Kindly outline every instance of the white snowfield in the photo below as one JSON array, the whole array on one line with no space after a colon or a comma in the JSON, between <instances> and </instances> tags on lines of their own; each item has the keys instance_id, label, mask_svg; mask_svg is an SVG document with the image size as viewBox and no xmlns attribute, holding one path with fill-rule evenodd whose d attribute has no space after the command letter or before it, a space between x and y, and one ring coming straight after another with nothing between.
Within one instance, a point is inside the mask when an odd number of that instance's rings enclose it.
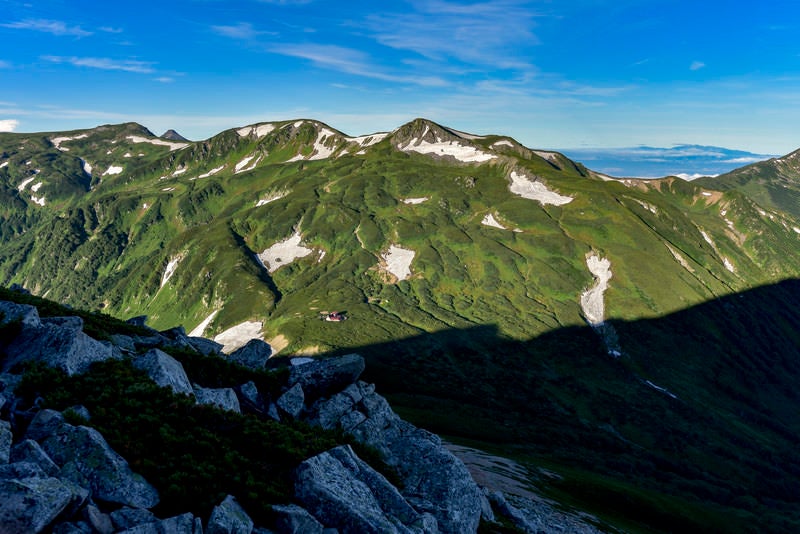
<instances>
[{"instance_id":1,"label":"white snowfield","mask_svg":"<svg viewBox=\"0 0 800 534\"><path fill-rule=\"evenodd\" d=\"M41 187L43 184L43 182L39 182L32 186L31 187L31 191L34 192L38 192L38 191Z\"/></svg>"},{"instance_id":2,"label":"white snowfield","mask_svg":"<svg viewBox=\"0 0 800 534\"><path fill-rule=\"evenodd\" d=\"M492 147L507 146L512 148L514 147L513 143L508 140L503 139L496 142L491 145Z\"/></svg>"},{"instance_id":3,"label":"white snowfield","mask_svg":"<svg viewBox=\"0 0 800 534\"><path fill-rule=\"evenodd\" d=\"M612 278L611 265L610 261L605 258L601 258L594 253L587 257L586 262L588 268L595 278L595 282L593 286L582 293L580 299L580 304L585 317L587 321L590 325L595 326L601 325L604 321L604 293L608 287L608 282Z\"/></svg>"},{"instance_id":4,"label":"white snowfield","mask_svg":"<svg viewBox=\"0 0 800 534\"><path fill-rule=\"evenodd\" d=\"M244 158L239 162L235 166L234 173L236 174L249 171L255 168L261 158L260 156L251 155ZM250 164L251 160L254 163Z\"/></svg>"},{"instance_id":5,"label":"white snowfield","mask_svg":"<svg viewBox=\"0 0 800 534\"><path fill-rule=\"evenodd\" d=\"M429 200L429 197L417 197L415 198L411 198L401 199L402 202L406 204L412 204L410 205L420 204L425 202Z\"/></svg>"},{"instance_id":6,"label":"white snowfield","mask_svg":"<svg viewBox=\"0 0 800 534\"><path fill-rule=\"evenodd\" d=\"M735 273L735 268L731 262L727 257L723 257L723 263L726 269L730 271L731 273Z\"/></svg>"},{"instance_id":7,"label":"white snowfield","mask_svg":"<svg viewBox=\"0 0 800 534\"><path fill-rule=\"evenodd\" d=\"M459 161L467 163L482 163L497 158L497 156L483 151L473 146L461 144L454 140L448 141L444 141L438 140L432 143L421 139L413 138L404 145L397 146L401 151L410 152L415 152L428 155L443 156L449 156L454 158Z\"/></svg>"},{"instance_id":8,"label":"white snowfield","mask_svg":"<svg viewBox=\"0 0 800 534\"><path fill-rule=\"evenodd\" d=\"M494 215L490 213L485 216L482 221L482 224L488 226L497 228L505 230L506 228L495 219Z\"/></svg>"},{"instance_id":9,"label":"white snowfield","mask_svg":"<svg viewBox=\"0 0 800 534\"><path fill-rule=\"evenodd\" d=\"M512 193L524 198L538 201L541 205L545 205L549 204L558 206L567 204L573 200L573 197L561 195L548 189L545 184L539 181L535 181L524 175L513 170L510 175L511 181L509 188Z\"/></svg>"},{"instance_id":10,"label":"white snowfield","mask_svg":"<svg viewBox=\"0 0 800 534\"><path fill-rule=\"evenodd\" d=\"M218 313L220 310L214 310L200 323L187 335L190 337L202 337L204 332Z\"/></svg>"},{"instance_id":11,"label":"white snowfield","mask_svg":"<svg viewBox=\"0 0 800 534\"><path fill-rule=\"evenodd\" d=\"M793 227L793 231L799 234L800 234L800 228L796 227Z\"/></svg>"},{"instance_id":12,"label":"white snowfield","mask_svg":"<svg viewBox=\"0 0 800 534\"><path fill-rule=\"evenodd\" d=\"M256 207L262 206L283 198L288 195L289 191L282 191L270 195L264 198L260 199L256 202Z\"/></svg>"},{"instance_id":13,"label":"white snowfield","mask_svg":"<svg viewBox=\"0 0 800 534\"><path fill-rule=\"evenodd\" d=\"M333 155L337 148L336 143L334 138L336 134L328 128L321 127L316 138L314 146L310 155L306 156L299 154L286 161L291 162L303 160L308 160L310 161L326 159ZM326 146L326 141L332 146Z\"/></svg>"},{"instance_id":14,"label":"white snowfield","mask_svg":"<svg viewBox=\"0 0 800 534\"><path fill-rule=\"evenodd\" d=\"M533 152L537 155L549 161L556 162L557 160L557 153L548 151L538 151L534 150Z\"/></svg>"},{"instance_id":15,"label":"white snowfield","mask_svg":"<svg viewBox=\"0 0 800 534\"><path fill-rule=\"evenodd\" d=\"M301 245L302 238L298 230L295 234L283 241L274 244L257 256L266 269L271 273L283 266L291 263L296 259L302 258L311 254L314 250Z\"/></svg>"},{"instance_id":16,"label":"white snowfield","mask_svg":"<svg viewBox=\"0 0 800 534\"><path fill-rule=\"evenodd\" d=\"M383 132L377 133L368 135L351 138L347 138L347 142L355 143L359 144L361 147L365 148L373 145L378 143L387 137L390 134Z\"/></svg>"},{"instance_id":17,"label":"white snowfield","mask_svg":"<svg viewBox=\"0 0 800 534\"><path fill-rule=\"evenodd\" d=\"M164 288L163 287L172 276L175 272L178 265L182 257L178 256L170 259L168 263L162 276L160 287Z\"/></svg>"},{"instance_id":18,"label":"white snowfield","mask_svg":"<svg viewBox=\"0 0 800 534\"><path fill-rule=\"evenodd\" d=\"M84 172L90 177L92 176L92 170L93 168L91 164L86 161L82 159L80 159L82 166Z\"/></svg>"},{"instance_id":19,"label":"white snowfield","mask_svg":"<svg viewBox=\"0 0 800 534\"><path fill-rule=\"evenodd\" d=\"M263 123L261 124L253 125L241 128L237 130L237 134L241 137L246 137L254 134L256 138L260 138L265 136L271 132L275 129L275 125L271 123Z\"/></svg>"},{"instance_id":20,"label":"white snowfield","mask_svg":"<svg viewBox=\"0 0 800 534\"><path fill-rule=\"evenodd\" d=\"M263 339L263 323L254 321L246 321L238 325L232 327L214 337L214 341L223 345L222 351L227 354L232 352L243 346L253 339Z\"/></svg>"},{"instance_id":21,"label":"white snowfield","mask_svg":"<svg viewBox=\"0 0 800 534\"><path fill-rule=\"evenodd\" d=\"M17 187L20 192L24 191L27 185L35 180L36 178L37 177L33 176L22 181Z\"/></svg>"},{"instance_id":22,"label":"white snowfield","mask_svg":"<svg viewBox=\"0 0 800 534\"><path fill-rule=\"evenodd\" d=\"M411 276L410 266L416 253L412 250L402 248L392 244L389 249L382 257L386 265L385 269L400 280L405 280Z\"/></svg>"},{"instance_id":23,"label":"white snowfield","mask_svg":"<svg viewBox=\"0 0 800 534\"><path fill-rule=\"evenodd\" d=\"M86 138L89 136L86 133L71 137L58 137L50 139L50 141L54 146L57 150L64 152L68 152L69 148L60 146L62 143L75 140Z\"/></svg>"},{"instance_id":24,"label":"white snowfield","mask_svg":"<svg viewBox=\"0 0 800 534\"><path fill-rule=\"evenodd\" d=\"M114 175L121 174L123 171L123 167L111 165L108 168L102 175L103 176L110 175Z\"/></svg>"},{"instance_id":25,"label":"white snowfield","mask_svg":"<svg viewBox=\"0 0 800 534\"><path fill-rule=\"evenodd\" d=\"M128 152L126 152L123 156L123 158L131 158L132 156L133 155Z\"/></svg>"},{"instance_id":26,"label":"white snowfield","mask_svg":"<svg viewBox=\"0 0 800 534\"><path fill-rule=\"evenodd\" d=\"M170 175L173 177L179 176L180 175L184 173L188 170L188 167L182 167L177 169Z\"/></svg>"},{"instance_id":27,"label":"white snowfield","mask_svg":"<svg viewBox=\"0 0 800 534\"><path fill-rule=\"evenodd\" d=\"M189 143L168 141L160 139L149 139L144 137L138 136L128 136L125 138L134 143L147 143L160 146L165 146L169 147L171 151L177 150L189 146Z\"/></svg>"},{"instance_id":28,"label":"white snowfield","mask_svg":"<svg viewBox=\"0 0 800 534\"><path fill-rule=\"evenodd\" d=\"M45 206L45 197L40 198L32 194L31 199L34 203L35 203L41 206Z\"/></svg>"},{"instance_id":29,"label":"white snowfield","mask_svg":"<svg viewBox=\"0 0 800 534\"><path fill-rule=\"evenodd\" d=\"M198 178L200 179L209 177L219 172L224 169L225 165L223 165L216 168L212 169L206 173L199 175Z\"/></svg>"},{"instance_id":30,"label":"white snowfield","mask_svg":"<svg viewBox=\"0 0 800 534\"><path fill-rule=\"evenodd\" d=\"M3 168L9 165L9 163L10 162L6 161L1 164L0 163L0 168Z\"/></svg>"}]
</instances>

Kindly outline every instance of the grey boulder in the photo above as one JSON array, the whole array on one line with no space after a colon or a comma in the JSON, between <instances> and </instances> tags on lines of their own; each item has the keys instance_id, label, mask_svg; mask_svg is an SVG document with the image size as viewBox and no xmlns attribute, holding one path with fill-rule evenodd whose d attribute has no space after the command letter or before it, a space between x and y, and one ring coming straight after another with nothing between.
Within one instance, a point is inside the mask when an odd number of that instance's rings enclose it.
<instances>
[{"instance_id":1,"label":"grey boulder","mask_svg":"<svg viewBox=\"0 0 800 534\"><path fill-rule=\"evenodd\" d=\"M256 370L263 370L272 354L272 349L269 344L259 339L252 339L242 347L236 350L228 355L228 360L234 363Z\"/></svg>"},{"instance_id":2,"label":"grey boulder","mask_svg":"<svg viewBox=\"0 0 800 534\"><path fill-rule=\"evenodd\" d=\"M228 495L223 502L214 508L208 522L207 529L207 534L249 534L253 531L254 523L232 495Z\"/></svg>"},{"instance_id":3,"label":"grey boulder","mask_svg":"<svg viewBox=\"0 0 800 534\"><path fill-rule=\"evenodd\" d=\"M168 387L178 394L193 395L193 390L191 384L181 363L171 356L160 350L155 348L150 350L145 354L132 360L134 367L145 371L156 384L162 387Z\"/></svg>"},{"instance_id":4,"label":"grey boulder","mask_svg":"<svg viewBox=\"0 0 800 534\"><path fill-rule=\"evenodd\" d=\"M48 477L5 480L0 480L0 527L4 533L15 533L24 534L41 532L71 505L84 499L85 495L74 485L56 478Z\"/></svg>"},{"instance_id":5,"label":"grey boulder","mask_svg":"<svg viewBox=\"0 0 800 534\"><path fill-rule=\"evenodd\" d=\"M145 479L131 470L127 462L109 446L101 434L94 429L82 426L74 426L64 423L55 433L41 440L40 446L61 469L58 478L67 479L82 487L90 488L94 499L135 507L151 508L159 502L158 492Z\"/></svg>"},{"instance_id":6,"label":"grey boulder","mask_svg":"<svg viewBox=\"0 0 800 534\"><path fill-rule=\"evenodd\" d=\"M41 447L37 442L30 439L26 439L14 446L11 451L10 461L15 462L25 462L35 464L48 476L55 476L59 470L59 468Z\"/></svg>"},{"instance_id":7,"label":"grey boulder","mask_svg":"<svg viewBox=\"0 0 800 534\"><path fill-rule=\"evenodd\" d=\"M365 363L363 357L357 354L349 354L343 356L321 359L315 359L311 362L300 365L293 365L290 369L289 386L300 384L303 388L308 402L340 391L349 385L356 382L365 368Z\"/></svg>"},{"instance_id":8,"label":"grey boulder","mask_svg":"<svg viewBox=\"0 0 800 534\"><path fill-rule=\"evenodd\" d=\"M334 527L344 533L400 533L423 532L425 521L386 479L357 457L350 447L345 445L324 452L301 463L295 473L295 499L325 526Z\"/></svg>"},{"instance_id":9,"label":"grey boulder","mask_svg":"<svg viewBox=\"0 0 800 534\"><path fill-rule=\"evenodd\" d=\"M220 409L237 413L241 413L240 405L235 392L232 388L220 388L214 389L195 386L194 393L197 404L201 404L215 406Z\"/></svg>"},{"instance_id":10,"label":"grey boulder","mask_svg":"<svg viewBox=\"0 0 800 534\"><path fill-rule=\"evenodd\" d=\"M275 516L275 527L279 534L323 534L324 528L322 524L318 521L305 509L295 504L287 505L272 505L272 511Z\"/></svg>"},{"instance_id":11,"label":"grey boulder","mask_svg":"<svg viewBox=\"0 0 800 534\"><path fill-rule=\"evenodd\" d=\"M41 326L41 323L37 308L30 305L19 304L8 301L0 301L0 325L18 321L25 327L30 327L37 328Z\"/></svg>"},{"instance_id":12,"label":"grey boulder","mask_svg":"<svg viewBox=\"0 0 800 534\"><path fill-rule=\"evenodd\" d=\"M299 384L294 384L292 387L277 399L276 404L281 413L295 419L299 417L303 410L305 405L305 395L303 387Z\"/></svg>"},{"instance_id":13,"label":"grey boulder","mask_svg":"<svg viewBox=\"0 0 800 534\"><path fill-rule=\"evenodd\" d=\"M116 354L111 347L93 339L82 331L83 321L78 317L68 317L66 318L49 318L42 321L40 327L25 327L6 349L7 357L3 368L4 372L23 362L41 362L51 367L59 368L69 375L84 373L92 363L115 358Z\"/></svg>"}]
</instances>

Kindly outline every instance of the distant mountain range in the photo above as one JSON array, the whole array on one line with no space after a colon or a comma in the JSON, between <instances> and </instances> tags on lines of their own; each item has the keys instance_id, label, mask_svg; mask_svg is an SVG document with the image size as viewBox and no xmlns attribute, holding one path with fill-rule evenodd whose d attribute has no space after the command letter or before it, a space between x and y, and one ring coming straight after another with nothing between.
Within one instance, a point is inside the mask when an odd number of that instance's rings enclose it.
<instances>
[{"instance_id":1,"label":"distant mountain range","mask_svg":"<svg viewBox=\"0 0 800 534\"><path fill-rule=\"evenodd\" d=\"M165 329L182 323L191 334L212 337L229 351L255 337L267 340L279 356L361 352L367 359L366 377L378 383L404 418L445 435L501 452L528 466L523 485L531 484L568 506L578 506L627 531L728 531L800 531L800 418L799 370L800 170L795 154L746 166L715 178L686 181L675 177L647 180L618 178L554 151L531 149L504 135L477 136L418 118L390 132L352 137L313 119L243 125L198 142L159 138L137 123L107 125L82 131L0 135L0 284L17 283L49 299L122 317L147 315L150 326ZM726 162L753 156L706 147L674 147L660 157L713 158ZM330 312L340 312L347 321L323 321ZM660 149L641 148L653 160Z\"/></svg>"},{"instance_id":2,"label":"distant mountain range","mask_svg":"<svg viewBox=\"0 0 800 534\"><path fill-rule=\"evenodd\" d=\"M607 148L565 149L559 150L571 158L582 162L594 170L618 177L656 178L668 176L677 176L690 181L703 176L716 176L746 165L776 157L776 155L759 154L713 146L695 145L676 145L668 148L644 146L621 148Z\"/></svg>"}]
</instances>

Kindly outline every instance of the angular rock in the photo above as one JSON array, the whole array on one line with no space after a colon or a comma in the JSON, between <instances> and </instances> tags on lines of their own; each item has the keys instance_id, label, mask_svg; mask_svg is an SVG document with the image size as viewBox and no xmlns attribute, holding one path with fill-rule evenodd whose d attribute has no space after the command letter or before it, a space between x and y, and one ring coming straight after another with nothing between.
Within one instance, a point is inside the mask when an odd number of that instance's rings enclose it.
<instances>
[{"instance_id":1,"label":"angular rock","mask_svg":"<svg viewBox=\"0 0 800 534\"><path fill-rule=\"evenodd\" d=\"M276 404L271 402L267 409L266 415L271 419L280 423L281 419L278 408Z\"/></svg>"},{"instance_id":2,"label":"angular rock","mask_svg":"<svg viewBox=\"0 0 800 534\"><path fill-rule=\"evenodd\" d=\"M53 529L52 534L95 534L90 524L85 521L79 521L77 522L70 522L60 523L54 526Z\"/></svg>"},{"instance_id":3,"label":"angular rock","mask_svg":"<svg viewBox=\"0 0 800 534\"><path fill-rule=\"evenodd\" d=\"M301 365L291 366L288 384L291 386L297 384L301 385L309 402L325 396L329 396L342 390L350 384L355 383L365 368L364 358L357 354L349 354L343 356L321 359L316 359L312 362Z\"/></svg>"},{"instance_id":4,"label":"angular rock","mask_svg":"<svg viewBox=\"0 0 800 534\"><path fill-rule=\"evenodd\" d=\"M234 363L256 370L263 370L272 354L272 349L269 344L259 339L252 339L242 347L236 350L228 355L228 360Z\"/></svg>"},{"instance_id":5,"label":"angular rock","mask_svg":"<svg viewBox=\"0 0 800 534\"><path fill-rule=\"evenodd\" d=\"M41 467L35 463L23 461L19 461L2 465L0 465L0 479L4 480L17 479L40 478L47 478L47 475Z\"/></svg>"},{"instance_id":6,"label":"angular rock","mask_svg":"<svg viewBox=\"0 0 800 534\"><path fill-rule=\"evenodd\" d=\"M115 355L111 348L91 338L82 331L83 320L77 318L49 318L39 327L25 327L6 349L7 357L3 367L4 372L21 363L37 361L62 370L69 375L84 373L92 363L112 359Z\"/></svg>"},{"instance_id":7,"label":"angular rock","mask_svg":"<svg viewBox=\"0 0 800 534\"><path fill-rule=\"evenodd\" d=\"M464 464L442 445L439 437L402 420L393 411L386 400L374 391L374 387L360 382L357 387L362 397L361 401L354 404L354 409L340 417L339 426L346 429L360 442L376 448L397 471L403 481L403 496L420 512L428 513L436 518L440 531L449 533L474 532L480 521L483 495ZM319 404L323 409L317 411L317 424L331 423L348 402L338 396Z\"/></svg>"},{"instance_id":8,"label":"angular rock","mask_svg":"<svg viewBox=\"0 0 800 534\"><path fill-rule=\"evenodd\" d=\"M324 529L323 525L312 516L308 511L301 507L293 504L287 505L272 505L272 511L276 518L275 523L275 527L279 534L322 534Z\"/></svg>"},{"instance_id":9,"label":"angular rock","mask_svg":"<svg viewBox=\"0 0 800 534\"><path fill-rule=\"evenodd\" d=\"M0 480L0 524L3 532L16 533L39 533L49 525L65 510L77 500L82 500L83 496L79 493L73 485L55 478L26 478L28 479Z\"/></svg>"},{"instance_id":10,"label":"angular rock","mask_svg":"<svg viewBox=\"0 0 800 534\"><path fill-rule=\"evenodd\" d=\"M167 347L186 348L195 350L188 337L183 326L179 326L160 332L160 334L168 340L166 344Z\"/></svg>"},{"instance_id":11,"label":"angular rock","mask_svg":"<svg viewBox=\"0 0 800 534\"><path fill-rule=\"evenodd\" d=\"M304 407L305 397L303 388L300 384L296 384L277 399L276 404L283 414L295 419L299 417Z\"/></svg>"},{"instance_id":12,"label":"angular rock","mask_svg":"<svg viewBox=\"0 0 800 534\"><path fill-rule=\"evenodd\" d=\"M298 502L324 525L334 527L344 532L375 533L422 532L423 519L388 481L356 456L350 447L345 445L337 447L313 457L300 464L295 473L295 496Z\"/></svg>"},{"instance_id":13,"label":"angular rock","mask_svg":"<svg viewBox=\"0 0 800 534\"><path fill-rule=\"evenodd\" d=\"M157 520L146 523L139 524L126 529L117 531L120 534L203 534L202 524L197 524L194 517L191 513L186 513L181 515L162 520Z\"/></svg>"},{"instance_id":14,"label":"angular rock","mask_svg":"<svg viewBox=\"0 0 800 534\"><path fill-rule=\"evenodd\" d=\"M85 520L97 534L113 534L114 528L111 520L108 514L104 514L97 506L90 504L83 509L83 515Z\"/></svg>"},{"instance_id":15,"label":"angular rock","mask_svg":"<svg viewBox=\"0 0 800 534\"><path fill-rule=\"evenodd\" d=\"M187 338L192 347L201 354L207 356L219 354L224 346L212 340L200 337L195 337L191 336Z\"/></svg>"},{"instance_id":16,"label":"angular rock","mask_svg":"<svg viewBox=\"0 0 800 534\"><path fill-rule=\"evenodd\" d=\"M158 349L151 349L145 354L133 360L133 366L146 372L156 384L162 387L168 387L178 394L193 395L193 390L190 382L181 363L171 356Z\"/></svg>"},{"instance_id":17,"label":"angular rock","mask_svg":"<svg viewBox=\"0 0 800 534\"><path fill-rule=\"evenodd\" d=\"M134 353L136 350L136 346L133 338L129 336L120 334L112 334L110 337L111 342L117 347L126 353Z\"/></svg>"},{"instance_id":18,"label":"angular rock","mask_svg":"<svg viewBox=\"0 0 800 534\"><path fill-rule=\"evenodd\" d=\"M250 381L235 388L241 407L247 411L263 414L265 410L264 401L254 382Z\"/></svg>"},{"instance_id":19,"label":"angular rock","mask_svg":"<svg viewBox=\"0 0 800 534\"><path fill-rule=\"evenodd\" d=\"M195 385L194 392L197 404L213 405L223 410L230 411L237 413L241 413L240 405L235 392L232 388L219 388L215 389L209 388L202 388Z\"/></svg>"},{"instance_id":20,"label":"angular rock","mask_svg":"<svg viewBox=\"0 0 800 534\"><path fill-rule=\"evenodd\" d=\"M159 501L158 493L145 479L131 470L127 462L109 446L100 433L93 429L83 426L73 426L65 423L53 435L43 438L40 443L43 449L61 469L59 477L91 490L94 499L135 507L150 508L156 505Z\"/></svg>"},{"instance_id":21,"label":"angular rock","mask_svg":"<svg viewBox=\"0 0 800 534\"><path fill-rule=\"evenodd\" d=\"M43 409L38 412L29 425L25 435L26 439L37 441L54 434L66 423L63 415L57 411L49 409Z\"/></svg>"},{"instance_id":22,"label":"angular rock","mask_svg":"<svg viewBox=\"0 0 800 534\"><path fill-rule=\"evenodd\" d=\"M10 458L13 436L10 422L2 420L0 420L0 465L7 464Z\"/></svg>"},{"instance_id":23,"label":"angular rock","mask_svg":"<svg viewBox=\"0 0 800 534\"><path fill-rule=\"evenodd\" d=\"M110 513L110 518L114 526L118 530L125 530L139 525L156 522L157 518L153 513L145 509L127 507L123 507Z\"/></svg>"},{"instance_id":24,"label":"angular rock","mask_svg":"<svg viewBox=\"0 0 800 534\"><path fill-rule=\"evenodd\" d=\"M45 452L37 442L30 439L26 439L16 445L11 449L10 462L28 462L36 465L48 476L55 476L60 469Z\"/></svg>"},{"instance_id":25,"label":"angular rock","mask_svg":"<svg viewBox=\"0 0 800 534\"><path fill-rule=\"evenodd\" d=\"M307 418L310 423L318 425L327 430L333 429L342 426L341 421L345 416L351 413L355 410L356 406L362 399L362 394L356 384L350 384L345 390L335 395L328 399L321 399L316 402L310 410L310 414ZM348 421L348 425L353 424Z\"/></svg>"},{"instance_id":26,"label":"angular rock","mask_svg":"<svg viewBox=\"0 0 800 534\"><path fill-rule=\"evenodd\" d=\"M228 495L221 504L214 508L208 522L206 530L207 534L250 534L254 528L254 523L232 495Z\"/></svg>"},{"instance_id":27,"label":"angular rock","mask_svg":"<svg viewBox=\"0 0 800 534\"><path fill-rule=\"evenodd\" d=\"M23 327L28 327L37 328L41 326L41 323L37 308L30 305L19 304L8 301L0 301L0 325L4 325L11 322L19 321Z\"/></svg>"}]
</instances>

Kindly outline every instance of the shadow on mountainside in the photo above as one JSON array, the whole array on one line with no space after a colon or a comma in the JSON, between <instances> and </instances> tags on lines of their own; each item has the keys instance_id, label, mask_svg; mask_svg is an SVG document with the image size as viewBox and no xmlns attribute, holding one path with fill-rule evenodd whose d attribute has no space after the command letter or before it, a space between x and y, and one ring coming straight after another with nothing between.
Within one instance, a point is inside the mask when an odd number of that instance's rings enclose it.
<instances>
[{"instance_id":1,"label":"shadow on mountainside","mask_svg":"<svg viewBox=\"0 0 800 534\"><path fill-rule=\"evenodd\" d=\"M566 327L523 342L501 337L494 325L445 331L338 352L359 352L367 358L366 380L374 381L402 416L421 426L454 439L470 440L519 459L556 470L563 478L548 482L549 491L629 528L664 531L748 531L756 526L761 531L793 531L800 528L800 421L800 280L789 280L711 301L661 318L632 321L610 321L618 333L623 355L617 359L608 355L602 341L590 327Z\"/></svg>"}]
</instances>

